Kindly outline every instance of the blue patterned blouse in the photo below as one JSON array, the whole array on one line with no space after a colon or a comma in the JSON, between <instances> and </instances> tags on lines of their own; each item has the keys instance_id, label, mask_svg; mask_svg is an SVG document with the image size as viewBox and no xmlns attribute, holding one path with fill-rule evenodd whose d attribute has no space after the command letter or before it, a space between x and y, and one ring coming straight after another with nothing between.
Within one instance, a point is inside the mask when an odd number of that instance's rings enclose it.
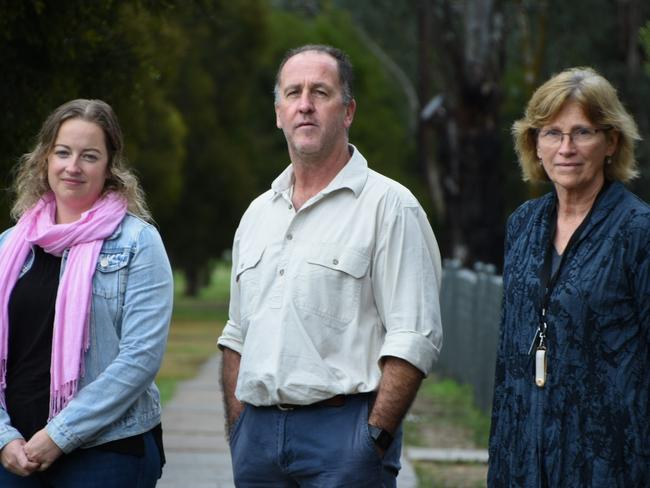
<instances>
[{"instance_id":1,"label":"blue patterned blouse","mask_svg":"<svg viewBox=\"0 0 650 488\"><path fill-rule=\"evenodd\" d=\"M650 487L650 206L628 191L620 182L607 185L599 196L578 238L567 250L548 299L546 344L547 368L546 384L540 388L535 383L535 352L529 353L540 321L544 294L541 285L545 259L554 230L556 197L553 192L524 204L508 220L505 254L503 312L497 361L490 444L488 487L594 487L613 488Z\"/></svg>"}]
</instances>

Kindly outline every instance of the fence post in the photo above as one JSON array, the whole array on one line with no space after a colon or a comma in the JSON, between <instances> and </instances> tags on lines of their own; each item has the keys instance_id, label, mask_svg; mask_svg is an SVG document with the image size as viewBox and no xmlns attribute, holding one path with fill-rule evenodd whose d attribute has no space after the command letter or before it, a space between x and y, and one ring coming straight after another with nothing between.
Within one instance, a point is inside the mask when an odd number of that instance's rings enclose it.
<instances>
[{"instance_id":1,"label":"fence post","mask_svg":"<svg viewBox=\"0 0 650 488\"><path fill-rule=\"evenodd\" d=\"M502 294L502 278L495 274L496 268L492 265L477 262L474 266L474 271L463 269L458 261L446 260L444 264L441 294L441 312L444 336L442 352L436 369L444 376L471 385L477 406L486 413L490 412L492 397L493 380L500 319Z\"/></svg>"}]
</instances>

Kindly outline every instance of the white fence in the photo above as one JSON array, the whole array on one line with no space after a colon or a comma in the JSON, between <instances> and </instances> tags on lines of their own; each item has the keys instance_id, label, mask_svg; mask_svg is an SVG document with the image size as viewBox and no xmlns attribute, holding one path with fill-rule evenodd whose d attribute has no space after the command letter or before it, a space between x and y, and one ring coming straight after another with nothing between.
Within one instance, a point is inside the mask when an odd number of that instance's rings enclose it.
<instances>
[{"instance_id":1,"label":"white fence","mask_svg":"<svg viewBox=\"0 0 650 488\"><path fill-rule=\"evenodd\" d=\"M445 260L441 293L441 310L444 336L442 350L436 369L442 375L472 386L476 405L488 414L491 409L494 371L498 338L502 296L502 277L495 274L495 266L476 263L473 271L461 268L457 262Z\"/></svg>"}]
</instances>

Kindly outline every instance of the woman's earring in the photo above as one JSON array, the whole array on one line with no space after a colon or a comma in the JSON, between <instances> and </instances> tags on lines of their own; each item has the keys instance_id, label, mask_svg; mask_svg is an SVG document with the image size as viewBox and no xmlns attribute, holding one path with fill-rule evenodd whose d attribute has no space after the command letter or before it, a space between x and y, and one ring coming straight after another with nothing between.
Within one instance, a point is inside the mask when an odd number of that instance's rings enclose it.
<instances>
[{"instance_id":1,"label":"woman's earring","mask_svg":"<svg viewBox=\"0 0 650 488\"><path fill-rule=\"evenodd\" d=\"M605 160L605 164L608 165L610 165L612 162L612 157L610 156L606 156Z\"/></svg>"}]
</instances>

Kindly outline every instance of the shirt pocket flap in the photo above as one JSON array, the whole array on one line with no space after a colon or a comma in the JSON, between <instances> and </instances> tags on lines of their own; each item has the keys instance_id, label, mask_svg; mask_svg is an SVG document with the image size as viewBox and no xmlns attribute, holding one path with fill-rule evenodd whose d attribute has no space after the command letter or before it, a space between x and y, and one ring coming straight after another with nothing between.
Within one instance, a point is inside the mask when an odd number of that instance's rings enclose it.
<instances>
[{"instance_id":1,"label":"shirt pocket flap","mask_svg":"<svg viewBox=\"0 0 650 488\"><path fill-rule=\"evenodd\" d=\"M238 266L236 273L236 281L239 281L241 275L248 270L256 267L259 263L262 257L265 248L250 248L242 251L239 257L237 266Z\"/></svg>"},{"instance_id":2,"label":"shirt pocket flap","mask_svg":"<svg viewBox=\"0 0 650 488\"><path fill-rule=\"evenodd\" d=\"M96 270L105 273L115 272L127 266L129 262L130 254L128 251L121 250L113 252L109 251L104 251L99 254L96 267Z\"/></svg>"},{"instance_id":3,"label":"shirt pocket flap","mask_svg":"<svg viewBox=\"0 0 650 488\"><path fill-rule=\"evenodd\" d=\"M362 278L367 273L370 261L370 257L361 251L347 247L328 246L314 250L307 258L307 263L323 266L335 270L343 272L355 278Z\"/></svg>"}]
</instances>

